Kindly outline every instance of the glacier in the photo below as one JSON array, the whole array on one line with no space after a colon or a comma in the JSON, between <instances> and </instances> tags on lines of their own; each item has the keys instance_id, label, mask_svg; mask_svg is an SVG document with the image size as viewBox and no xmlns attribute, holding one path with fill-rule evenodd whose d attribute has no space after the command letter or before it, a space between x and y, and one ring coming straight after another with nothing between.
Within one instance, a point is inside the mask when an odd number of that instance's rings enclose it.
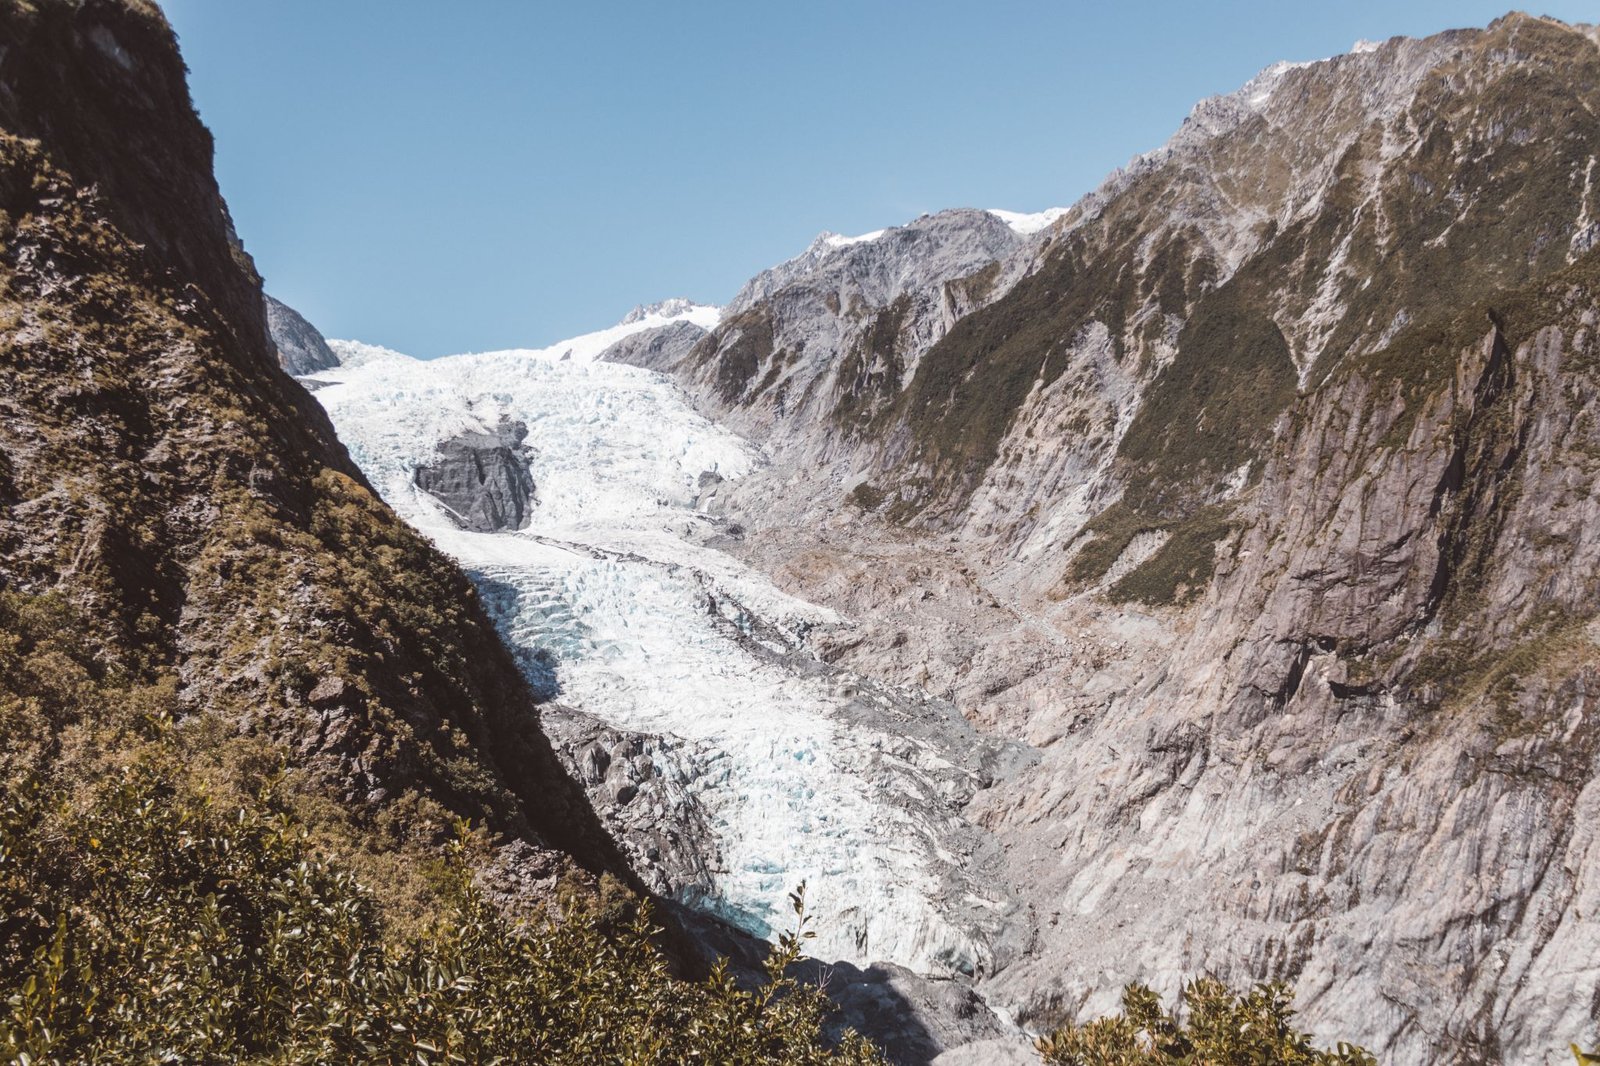
<instances>
[{"instance_id":1,"label":"glacier","mask_svg":"<svg viewBox=\"0 0 1600 1066\"><path fill-rule=\"evenodd\" d=\"M717 546L740 531L704 499L704 486L742 478L765 462L758 447L696 414L674 383L651 371L598 360L604 349L630 333L686 318L705 329L715 325L718 309L670 300L635 313L612 328L541 348L459 355L424 362L347 340L329 343L348 364L306 376L356 462L388 503L473 575L498 626L547 704L546 718L571 708L613 729L670 740L653 748L657 774L673 791L654 798L666 811L692 802L715 838L704 843L704 877L669 886L678 899L765 938L786 927L786 894L803 881L819 926L812 954L857 965L886 961L926 974L982 973L993 967L996 941L1017 904L997 876L998 846L961 811L1009 753L977 735L953 707L910 688L891 689L827 665L808 647L809 634L853 625L832 611L791 596ZM413 478L440 443L463 433L486 432L506 419L525 422L536 496L530 525L513 532L467 532Z\"/></svg>"}]
</instances>

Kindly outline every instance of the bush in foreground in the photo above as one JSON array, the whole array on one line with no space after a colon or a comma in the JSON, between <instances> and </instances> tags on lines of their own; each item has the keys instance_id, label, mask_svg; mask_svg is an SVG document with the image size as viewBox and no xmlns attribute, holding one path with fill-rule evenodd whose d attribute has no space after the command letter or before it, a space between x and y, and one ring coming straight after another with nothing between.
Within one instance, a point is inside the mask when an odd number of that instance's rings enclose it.
<instances>
[{"instance_id":1,"label":"bush in foreground","mask_svg":"<svg viewBox=\"0 0 1600 1066\"><path fill-rule=\"evenodd\" d=\"M757 990L740 989L721 968L701 983L672 977L643 905L619 925L576 903L524 926L508 919L479 895L459 854L439 870L449 904L422 934L397 941L386 933L375 900L350 874L314 855L303 834L288 818L214 804L149 768L136 765L86 798L29 786L0 801L0 1059L21 1064L84 1062L489 1064L749 1064L876 1063L878 1053L853 1034L835 1049L825 1046L820 1029L830 1006L819 989L784 976L806 936L803 897L794 897L798 929L783 938L768 963L768 981Z\"/></svg>"},{"instance_id":2,"label":"bush in foreground","mask_svg":"<svg viewBox=\"0 0 1600 1066\"><path fill-rule=\"evenodd\" d=\"M1201 978L1183 988L1184 1020L1164 1009L1157 994L1141 984L1128 985L1123 992L1123 1014L1079 1025L1065 1025L1036 1043L1048 1066L1262 1066L1376 1066L1376 1060L1362 1048L1341 1042L1333 1052L1315 1049L1309 1037L1291 1026L1291 996L1283 984L1263 984L1240 996L1212 978Z\"/></svg>"}]
</instances>

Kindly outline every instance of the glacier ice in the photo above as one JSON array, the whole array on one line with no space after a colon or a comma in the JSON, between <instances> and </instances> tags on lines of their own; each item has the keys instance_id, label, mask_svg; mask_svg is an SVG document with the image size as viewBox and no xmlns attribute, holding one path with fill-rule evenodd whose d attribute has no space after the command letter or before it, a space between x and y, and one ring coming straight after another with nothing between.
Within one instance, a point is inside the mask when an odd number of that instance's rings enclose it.
<instances>
[{"instance_id":1,"label":"glacier ice","mask_svg":"<svg viewBox=\"0 0 1600 1066\"><path fill-rule=\"evenodd\" d=\"M987 930L998 928L1011 904L1005 892L975 875L994 845L960 816L960 807L982 783L993 754L952 708L835 672L806 651L805 635L815 627L849 625L831 611L789 596L730 556L705 545L724 520L694 508L703 473L739 479L763 461L756 447L694 413L672 382L645 369L594 361L617 338L680 316L714 326L716 310L678 302L632 315L620 326L547 347L415 361L341 341L356 363L318 373L316 393L357 462L389 504L478 578L497 624L538 688L615 729L674 738L677 766L663 767L709 816L715 837L710 883L679 886L680 897L763 937L783 926L785 894L803 879L821 930L813 953L858 964L887 960L924 972L972 972L988 967ZM440 442L466 431L485 431L507 417L526 422L538 499L530 526L512 533L462 531L412 479Z\"/></svg>"}]
</instances>

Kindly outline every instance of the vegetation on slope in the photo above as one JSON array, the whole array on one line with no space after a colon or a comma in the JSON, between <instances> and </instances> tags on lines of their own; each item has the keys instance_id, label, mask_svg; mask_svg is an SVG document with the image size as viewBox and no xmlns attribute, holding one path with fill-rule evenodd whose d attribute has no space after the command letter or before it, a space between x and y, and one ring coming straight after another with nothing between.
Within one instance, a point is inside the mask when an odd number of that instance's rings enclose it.
<instances>
[{"instance_id":1,"label":"vegetation on slope","mask_svg":"<svg viewBox=\"0 0 1600 1066\"><path fill-rule=\"evenodd\" d=\"M648 907L626 902L605 910L571 895L562 910L516 924L490 903L472 881L462 844L430 870L445 904L418 933L399 938L385 926L372 896L345 868L318 857L304 831L280 811L217 803L186 783L157 757L149 754L81 796L38 785L11 793L0 812L0 1059L24 1064L92 1061L214 1063L471 1063L788 1064L877 1062L876 1052L853 1034L831 1050L820 1035L829 1004L819 988L784 976L804 937L803 897L793 899L800 935L788 934L768 960L765 984L742 990L721 968L700 983L677 979L654 942Z\"/></svg>"},{"instance_id":2,"label":"vegetation on slope","mask_svg":"<svg viewBox=\"0 0 1600 1066\"><path fill-rule=\"evenodd\" d=\"M1037 1043L1047 1066L1156 1066L1190 1064L1213 1066L1376 1066L1376 1060L1362 1048L1341 1042L1334 1051L1317 1050L1309 1037L1291 1025L1293 1012L1287 987L1266 983L1239 995L1214 979L1204 978L1189 983L1183 990L1184 1018L1163 1008L1159 997L1146 986L1134 984L1124 988L1122 1014L1079 1025L1064 1025Z\"/></svg>"},{"instance_id":3,"label":"vegetation on slope","mask_svg":"<svg viewBox=\"0 0 1600 1066\"><path fill-rule=\"evenodd\" d=\"M895 403L880 410L872 425L882 433L902 421L911 435L910 464L926 470L930 480L915 486L915 495L900 512L907 518L929 508L955 508L964 503L999 454L1000 446L1032 388L1056 381L1068 368L1070 348L1093 321L1107 324L1120 361L1127 356L1125 341L1130 315L1146 300L1182 308L1211 277L1205 270L1164 269L1144 278L1131 270L1101 269L1105 261L1130 252L1139 235L1131 224L1108 231L1104 250L1076 235L1000 300L961 319L925 355ZM1179 233L1154 253L1162 264L1179 264L1191 257L1187 236ZM1148 341L1163 325L1156 318L1139 327L1139 336Z\"/></svg>"},{"instance_id":4,"label":"vegetation on slope","mask_svg":"<svg viewBox=\"0 0 1600 1066\"><path fill-rule=\"evenodd\" d=\"M177 711L173 676L150 681L107 664L82 642L83 619L63 598L0 592L0 1060L17 1063L116 1061L323 1063L754 1063L874 1062L875 1052L853 1035L831 1049L821 1034L829 1004L818 988L784 976L804 936L787 936L767 962L767 982L755 989L738 988L722 969L700 982L673 975L645 906L615 883L602 883L599 894L569 878L559 907L525 907L519 923L475 885L470 872L490 841L481 830L442 848L430 841L450 828L448 811L420 798L400 816L402 843L387 850L325 812L323 795L280 747Z\"/></svg>"}]
</instances>

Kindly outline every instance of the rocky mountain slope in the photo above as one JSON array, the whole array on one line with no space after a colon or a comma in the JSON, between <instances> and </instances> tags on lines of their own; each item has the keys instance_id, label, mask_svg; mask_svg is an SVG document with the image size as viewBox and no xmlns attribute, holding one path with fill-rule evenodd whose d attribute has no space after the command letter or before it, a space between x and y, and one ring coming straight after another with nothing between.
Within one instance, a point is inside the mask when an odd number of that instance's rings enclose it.
<instances>
[{"instance_id":1,"label":"rocky mountain slope","mask_svg":"<svg viewBox=\"0 0 1600 1066\"><path fill-rule=\"evenodd\" d=\"M16 665L63 639L91 664L82 668L173 726L199 777L246 795L285 774L294 807L329 848L349 854L400 911L428 891L424 863L460 816L487 827L518 860L511 887L549 891L566 870L632 876L542 734L534 699L461 572L379 502L308 394L279 368L254 268L234 237L211 171L211 139L192 109L172 32L155 6L130 0L0 5L0 362L0 596L4 596L4 766L8 790L34 773L61 780L123 757L83 739L115 716L91 691Z\"/></svg>"},{"instance_id":2,"label":"rocky mountain slope","mask_svg":"<svg viewBox=\"0 0 1600 1066\"><path fill-rule=\"evenodd\" d=\"M271 338L277 349L278 362L288 373L298 376L333 367L340 362L320 332L294 309L266 294L265 309Z\"/></svg>"},{"instance_id":3,"label":"rocky mountain slope","mask_svg":"<svg viewBox=\"0 0 1600 1066\"><path fill-rule=\"evenodd\" d=\"M720 495L747 535L730 551L857 624L814 645L832 663L949 699L992 737L1028 742L1040 761L975 796L967 815L1003 842L1015 891L1031 908L1026 949L999 953L979 988L1025 1021L1104 1008L1125 979L1171 987L1186 972L1294 980L1310 1028L1350 1033L1390 1061L1559 1061L1568 1039L1594 1039L1600 981L1593 818L1600 794L1595 692L1600 591L1592 580L1594 488L1595 159L1600 156L1600 54L1594 29L1513 14L1486 28L1369 45L1325 62L1274 66L1236 93L1201 103L1174 138L1035 233L1019 234L976 212L950 212L848 243L826 240L750 285L674 370L704 412L766 443L772 465Z\"/></svg>"}]
</instances>

